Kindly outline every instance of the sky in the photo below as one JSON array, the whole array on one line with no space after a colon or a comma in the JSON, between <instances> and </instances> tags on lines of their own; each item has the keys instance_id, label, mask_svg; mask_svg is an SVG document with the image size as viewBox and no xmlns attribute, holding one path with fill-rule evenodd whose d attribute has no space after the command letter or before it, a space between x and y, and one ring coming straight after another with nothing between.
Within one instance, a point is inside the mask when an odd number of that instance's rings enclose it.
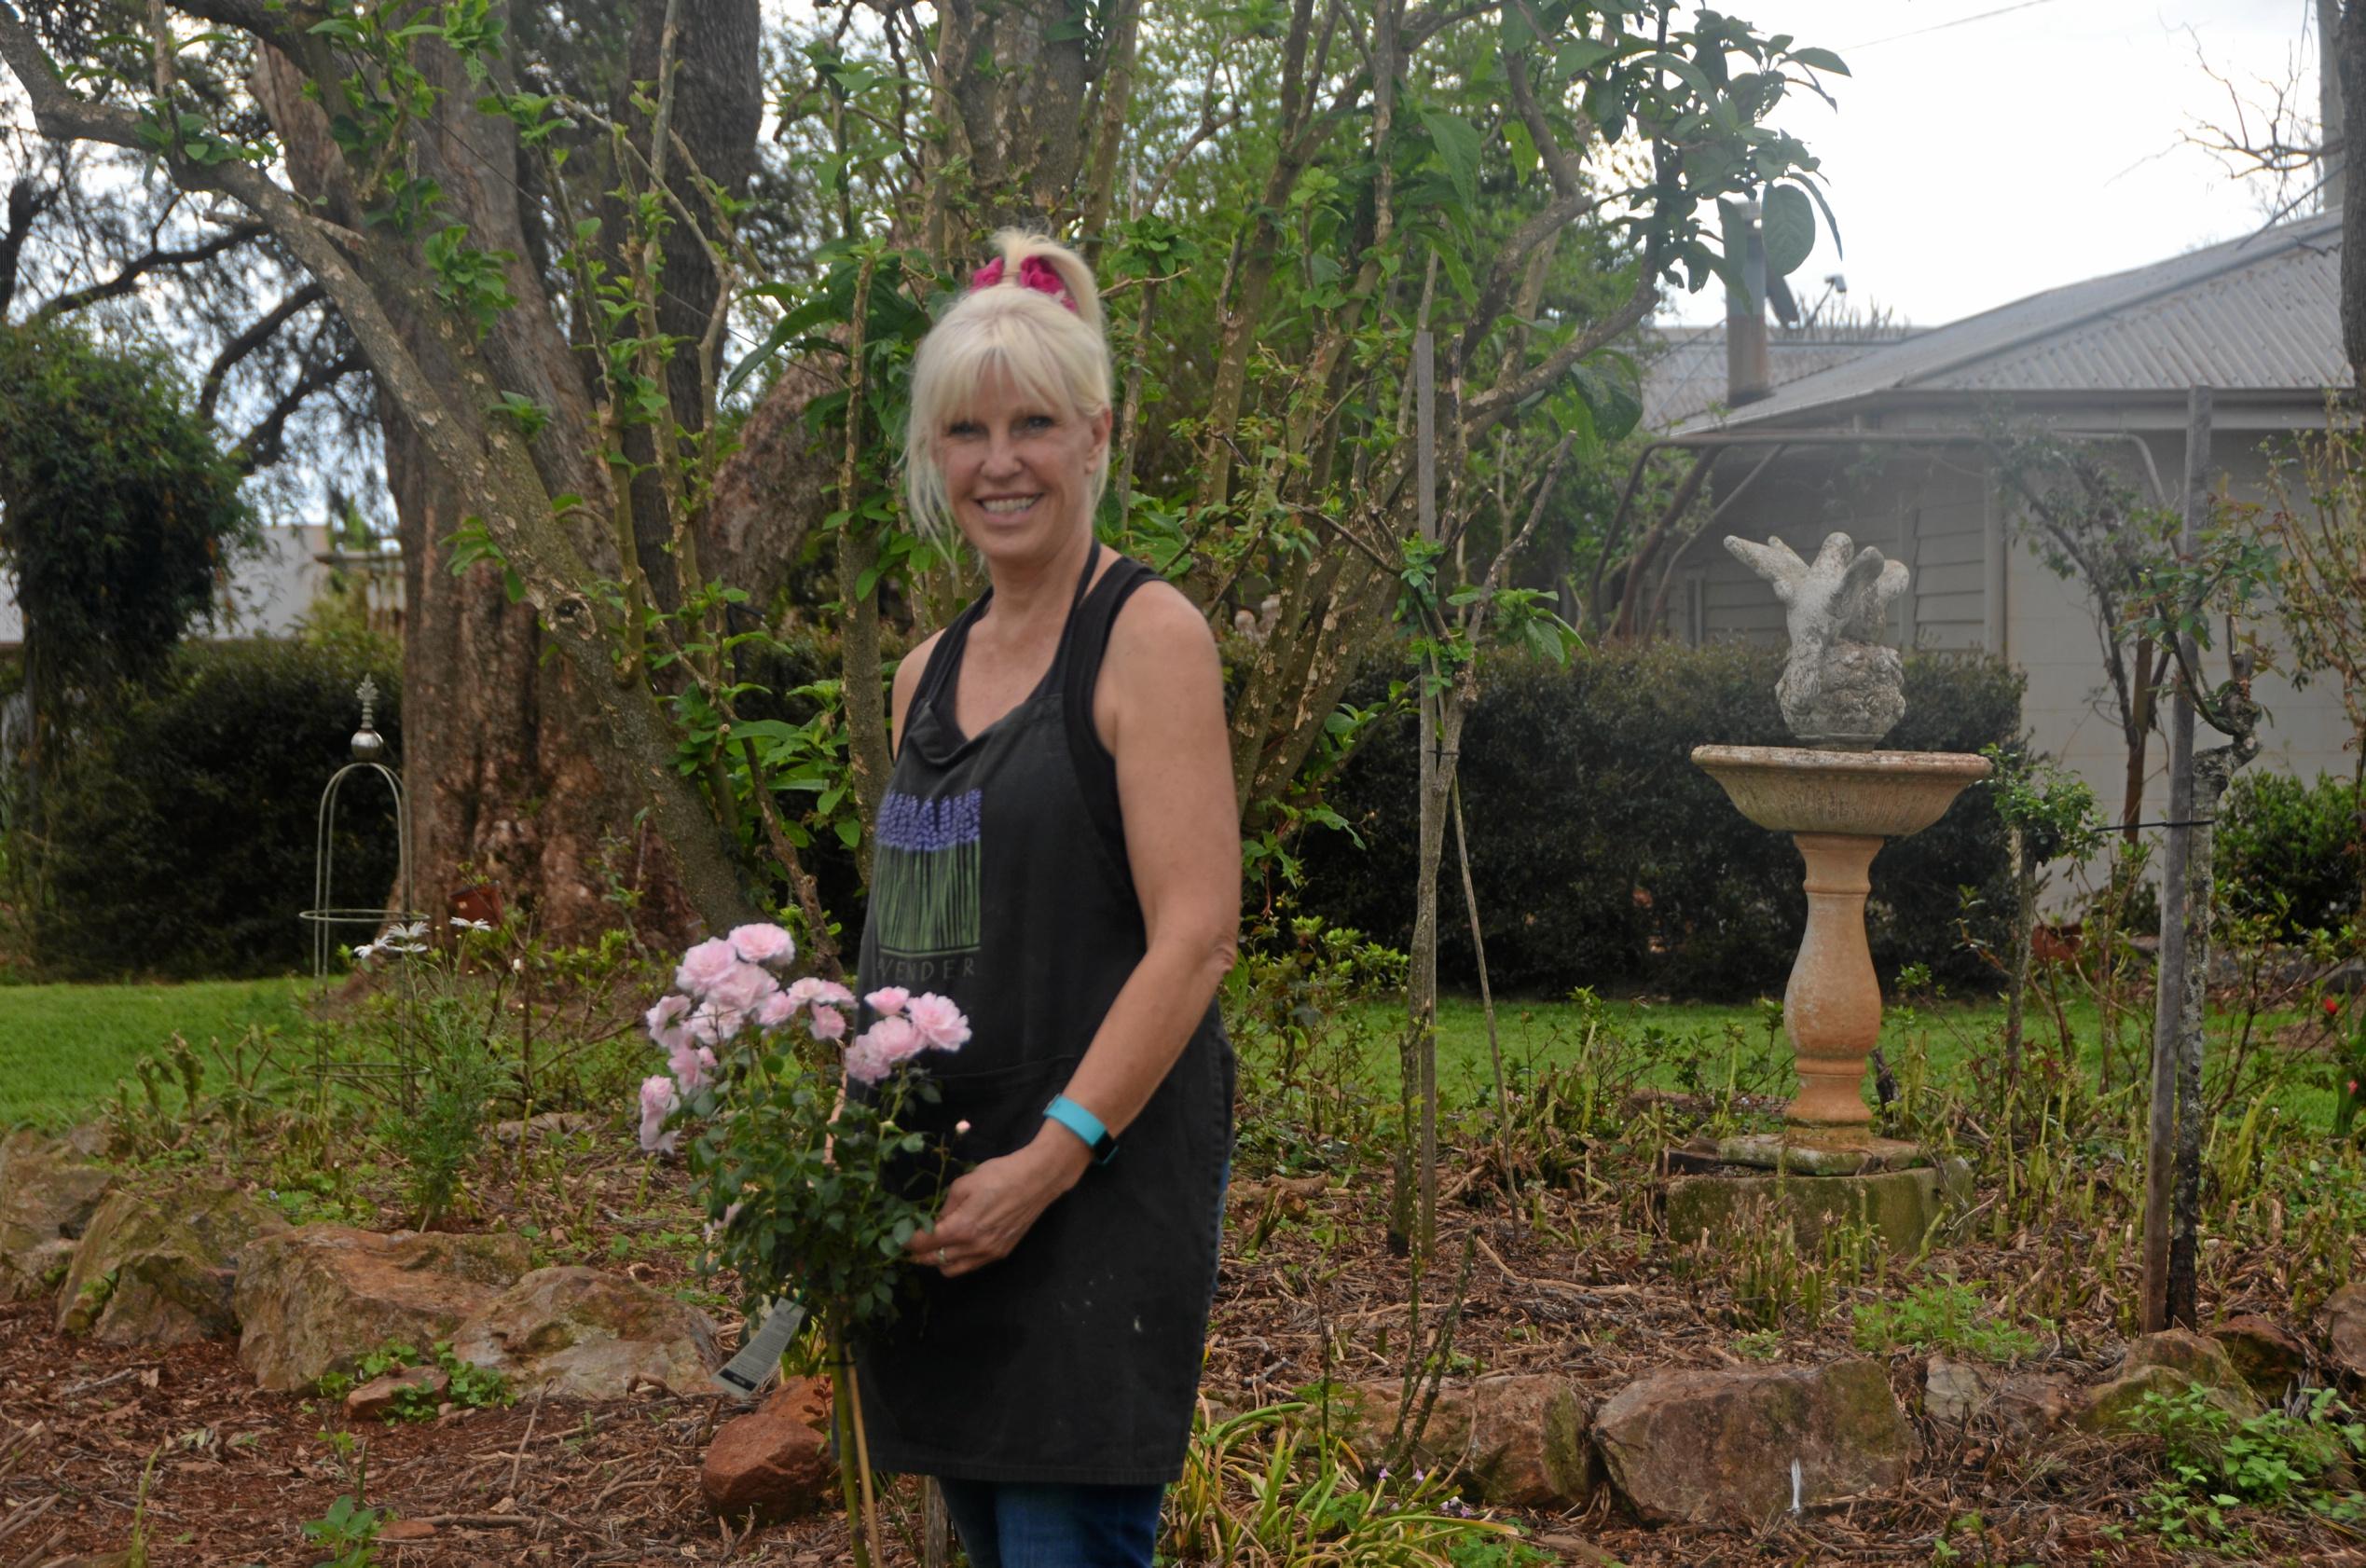
<instances>
[{"instance_id":1,"label":"sky","mask_svg":"<svg viewBox=\"0 0 2366 1568\"><path fill-rule=\"evenodd\" d=\"M1879 306L1918 325L1951 321L2057 285L2152 262L2257 229L2272 209L2264 181L2235 181L2217 158L2183 141L2206 121L2232 118L2227 89L2209 78L2203 59L2259 104L2299 72L2305 108L2316 104L2314 0L1726 0L1717 8L1841 53L1852 75L1831 82L1837 112L1805 92L1788 95L1774 118L1819 157L1845 252L1820 229L1817 248L1792 282L1804 305L1814 301L1826 273L1843 272L1851 307ZM1668 320L1706 323L1723 318L1723 294L1676 296Z\"/></svg>"}]
</instances>

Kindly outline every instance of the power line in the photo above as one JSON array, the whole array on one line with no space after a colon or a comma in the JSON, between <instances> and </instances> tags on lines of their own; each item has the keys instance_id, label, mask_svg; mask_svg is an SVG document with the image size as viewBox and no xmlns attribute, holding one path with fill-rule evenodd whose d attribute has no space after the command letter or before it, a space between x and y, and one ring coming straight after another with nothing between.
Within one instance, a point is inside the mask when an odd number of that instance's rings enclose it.
<instances>
[{"instance_id":1,"label":"power line","mask_svg":"<svg viewBox=\"0 0 2366 1568\"><path fill-rule=\"evenodd\" d=\"M2021 0L2017 3L1907 32L1843 47L1842 53L1853 52L1895 42L1919 37L2052 3L2052 0Z\"/></svg>"}]
</instances>

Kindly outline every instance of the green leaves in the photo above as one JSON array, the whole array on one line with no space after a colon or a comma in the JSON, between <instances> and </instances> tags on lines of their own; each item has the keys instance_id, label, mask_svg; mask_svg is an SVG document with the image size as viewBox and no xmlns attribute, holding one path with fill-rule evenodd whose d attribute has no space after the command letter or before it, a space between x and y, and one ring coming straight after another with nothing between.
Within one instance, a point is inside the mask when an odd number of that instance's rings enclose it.
<instances>
[{"instance_id":1,"label":"green leaves","mask_svg":"<svg viewBox=\"0 0 2366 1568\"><path fill-rule=\"evenodd\" d=\"M1478 206L1478 174L1482 146L1479 132L1459 114L1424 109L1419 116L1459 198L1465 210Z\"/></svg>"},{"instance_id":2,"label":"green leaves","mask_svg":"<svg viewBox=\"0 0 2366 1568\"><path fill-rule=\"evenodd\" d=\"M508 602L516 605L526 598L526 585L522 577L510 564L481 516L472 515L444 542L450 553L448 569L457 577L480 562L496 563L503 574L503 585Z\"/></svg>"},{"instance_id":3,"label":"green leaves","mask_svg":"<svg viewBox=\"0 0 2366 1568\"><path fill-rule=\"evenodd\" d=\"M1807 193L1797 186L1785 184L1773 186L1767 194L1763 209L1763 229L1767 267L1770 277L1787 277L1804 264L1813 248L1816 229L1813 207Z\"/></svg>"},{"instance_id":4,"label":"green leaves","mask_svg":"<svg viewBox=\"0 0 2366 1568\"><path fill-rule=\"evenodd\" d=\"M425 241L424 259L437 280L435 296L461 314L481 338L501 312L517 304L506 285L506 267L517 259L513 252L483 250L469 244L466 226L455 224L442 228Z\"/></svg>"},{"instance_id":5,"label":"green leaves","mask_svg":"<svg viewBox=\"0 0 2366 1568\"><path fill-rule=\"evenodd\" d=\"M1813 47L1790 49L1789 58L1799 65L1845 76L1850 76L1850 72L1839 55L1829 49Z\"/></svg>"}]
</instances>

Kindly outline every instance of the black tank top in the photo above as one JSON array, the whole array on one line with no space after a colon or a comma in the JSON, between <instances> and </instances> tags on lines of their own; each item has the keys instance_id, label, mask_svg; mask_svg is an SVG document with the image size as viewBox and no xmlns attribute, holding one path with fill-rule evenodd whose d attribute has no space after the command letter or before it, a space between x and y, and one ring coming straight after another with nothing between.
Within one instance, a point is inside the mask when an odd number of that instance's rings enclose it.
<instances>
[{"instance_id":1,"label":"black tank top","mask_svg":"<svg viewBox=\"0 0 2366 1568\"><path fill-rule=\"evenodd\" d=\"M929 1066L942 1096L907 1118L971 1164L1030 1142L1147 948L1143 917L1126 860L1114 763L1092 723L1094 688L1118 610L1154 572L1125 559L1093 585L1099 544L1088 556L1052 664L1030 697L973 737L959 731L953 699L968 636L992 595L974 602L940 639L912 705L875 831L871 898L859 967L863 990L893 985L947 995L969 1015L973 1036L956 1055ZM986 1481L1145 1484L1177 1479L1185 1458L1216 1272L1222 1183L1231 1148L1233 1063L1214 1003L1108 1164L1091 1167L1001 1262L952 1280L922 1267L898 1322L857 1353L873 1463L882 1469Z\"/></svg>"}]
</instances>

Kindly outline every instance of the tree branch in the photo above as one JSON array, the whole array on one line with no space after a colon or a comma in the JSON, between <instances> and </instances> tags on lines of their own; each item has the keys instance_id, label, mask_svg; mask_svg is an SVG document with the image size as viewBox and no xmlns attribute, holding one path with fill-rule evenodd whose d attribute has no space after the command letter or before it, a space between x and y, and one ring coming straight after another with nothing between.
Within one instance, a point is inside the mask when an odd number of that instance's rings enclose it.
<instances>
[{"instance_id":1,"label":"tree branch","mask_svg":"<svg viewBox=\"0 0 2366 1568\"><path fill-rule=\"evenodd\" d=\"M48 320L133 291L144 275L162 268L206 262L261 237L267 230L260 223L238 224L198 244L181 248L155 248L126 263L112 278L57 296L34 311L34 320Z\"/></svg>"},{"instance_id":2,"label":"tree branch","mask_svg":"<svg viewBox=\"0 0 2366 1568\"><path fill-rule=\"evenodd\" d=\"M307 401L346 377L368 369L367 361L358 350L350 349L330 361L307 368L231 452L229 457L248 474L274 464L285 457L284 428L291 416Z\"/></svg>"},{"instance_id":3,"label":"tree branch","mask_svg":"<svg viewBox=\"0 0 2366 1568\"><path fill-rule=\"evenodd\" d=\"M41 186L29 177L20 177L11 185L7 200L7 229L0 236L0 321L4 321L14 297L21 250L34 223L59 201L62 194L58 187Z\"/></svg>"},{"instance_id":4,"label":"tree branch","mask_svg":"<svg viewBox=\"0 0 2366 1568\"><path fill-rule=\"evenodd\" d=\"M199 417L210 423L214 420L215 408L227 373L245 358L261 349L290 319L325 296L318 282L305 284L225 345L213 361L202 380L198 406Z\"/></svg>"}]
</instances>

